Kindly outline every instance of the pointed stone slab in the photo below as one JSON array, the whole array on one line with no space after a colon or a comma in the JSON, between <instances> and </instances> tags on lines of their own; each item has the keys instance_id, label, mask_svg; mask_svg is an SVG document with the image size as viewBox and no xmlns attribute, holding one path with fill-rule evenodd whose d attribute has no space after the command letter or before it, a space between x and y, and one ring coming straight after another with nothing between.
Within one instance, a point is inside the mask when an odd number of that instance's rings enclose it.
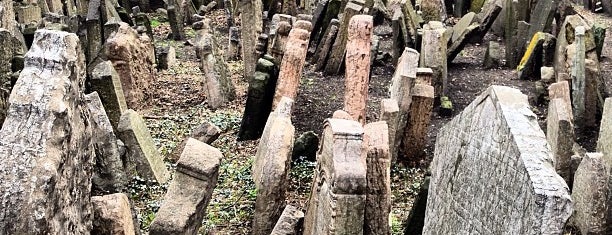
<instances>
[{"instance_id":1,"label":"pointed stone slab","mask_svg":"<svg viewBox=\"0 0 612 235\"><path fill-rule=\"evenodd\" d=\"M567 185L561 177L556 174L552 165L551 154L544 133L539 127L536 116L531 110L526 96L517 89L499 86L491 86L440 130L437 137L434 158L431 167L431 179L428 196L425 223L423 234L455 234L464 231L481 231L488 234L560 234L573 211L571 199ZM490 216L491 213L506 216ZM478 224L468 222L478 220Z\"/></svg>"},{"instance_id":2,"label":"pointed stone slab","mask_svg":"<svg viewBox=\"0 0 612 235\"><path fill-rule=\"evenodd\" d=\"M122 114L118 127L118 134L121 140L125 143L127 150L127 156L128 162L126 166L129 176L138 175L146 180L156 181L160 183L164 183L168 181L171 176L166 167L162 157L158 151L152 138L150 132L146 126L144 121L140 115L134 110L129 109Z\"/></svg>"},{"instance_id":3,"label":"pointed stone slab","mask_svg":"<svg viewBox=\"0 0 612 235\"><path fill-rule=\"evenodd\" d=\"M19 77L8 100L9 106L2 130L0 130L0 181L0 192L4 192L0 198L0 230L4 234L87 234L91 231L92 208L90 198L94 156L92 143L90 139L92 132L86 120L88 113L82 106L85 78L85 60L78 36L72 33L40 29L34 35L33 44L25 56L24 68Z\"/></svg>"}]
</instances>

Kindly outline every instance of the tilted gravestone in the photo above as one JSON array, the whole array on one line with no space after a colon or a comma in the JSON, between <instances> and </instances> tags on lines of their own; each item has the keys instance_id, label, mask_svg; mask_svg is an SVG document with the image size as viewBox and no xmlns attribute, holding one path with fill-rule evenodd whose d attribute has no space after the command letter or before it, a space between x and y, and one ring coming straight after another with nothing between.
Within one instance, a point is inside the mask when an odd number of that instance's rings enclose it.
<instances>
[{"instance_id":1,"label":"tilted gravestone","mask_svg":"<svg viewBox=\"0 0 612 235\"><path fill-rule=\"evenodd\" d=\"M367 185L366 174L366 155L363 149L363 139L364 131L362 126L356 121L340 119L326 119L321 143L317 158L317 166L315 170L315 176L304 223L304 235L325 234L362 234L363 232Z\"/></svg>"},{"instance_id":2,"label":"tilted gravestone","mask_svg":"<svg viewBox=\"0 0 612 235\"><path fill-rule=\"evenodd\" d=\"M183 152L177 164L177 170L165 196L164 201L150 227L150 235L177 234L197 234L198 230L201 225L206 213L206 208L212 196L213 191L216 186L219 173L219 169L223 155L218 149L194 139L189 138Z\"/></svg>"},{"instance_id":3,"label":"tilted gravestone","mask_svg":"<svg viewBox=\"0 0 612 235\"><path fill-rule=\"evenodd\" d=\"M295 99L297 95L300 80L305 62L309 37L309 32L303 29L295 28L290 31L286 48L280 67L280 71L273 102L273 109L278 104L283 96L285 96L291 99Z\"/></svg>"},{"instance_id":4,"label":"tilted gravestone","mask_svg":"<svg viewBox=\"0 0 612 235\"><path fill-rule=\"evenodd\" d=\"M127 195L122 193L117 193L113 194L100 196L92 196L92 203L94 210L94 217L92 234L121 234L126 235L131 234L135 234L135 228L130 205Z\"/></svg>"},{"instance_id":5,"label":"tilted gravestone","mask_svg":"<svg viewBox=\"0 0 612 235\"><path fill-rule=\"evenodd\" d=\"M3 127L0 131L0 165L4 167L0 171L0 191L4 193L1 199L0 222L0 231L6 234L85 234L90 232L92 212L90 197L92 169L94 158L93 147L90 139L92 132L86 120L88 113L82 106L85 76L85 59L78 37L74 34L59 31L39 30L34 34L34 42L25 57L25 65L9 99L9 107Z\"/></svg>"},{"instance_id":6,"label":"tilted gravestone","mask_svg":"<svg viewBox=\"0 0 612 235\"><path fill-rule=\"evenodd\" d=\"M294 140L295 130L291 122L291 110L294 101L284 96L274 112L270 114L258 146L257 152L254 158L252 169L253 180L255 183L257 191L252 232L255 235L265 235L270 234L281 214L285 205L285 194L288 189L288 179Z\"/></svg>"},{"instance_id":7,"label":"tilted gravestone","mask_svg":"<svg viewBox=\"0 0 612 235\"><path fill-rule=\"evenodd\" d=\"M555 173L545 135L538 125L536 116L531 110L526 96L516 89L502 86L491 86L459 114L441 129L437 137L434 157L431 167L431 179L428 196L425 223L423 234L455 234L467 231L474 233L497 234L560 234L573 210L568 187L562 178Z\"/></svg>"},{"instance_id":8,"label":"tilted gravestone","mask_svg":"<svg viewBox=\"0 0 612 235\"><path fill-rule=\"evenodd\" d=\"M574 201L575 215L573 219L580 230L582 234L604 235L612 232L608 227L610 222L608 216L609 207L608 200L610 191L609 189L610 181L609 183L608 169L602 153L586 153L576 171L573 184L572 197Z\"/></svg>"}]
</instances>

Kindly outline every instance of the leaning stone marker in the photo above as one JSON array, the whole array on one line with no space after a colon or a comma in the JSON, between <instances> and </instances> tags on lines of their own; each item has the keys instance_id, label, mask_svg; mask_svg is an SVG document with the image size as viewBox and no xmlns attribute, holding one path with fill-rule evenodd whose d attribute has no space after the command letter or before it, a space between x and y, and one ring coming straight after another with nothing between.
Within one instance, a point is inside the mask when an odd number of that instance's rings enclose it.
<instances>
[{"instance_id":1,"label":"leaning stone marker","mask_svg":"<svg viewBox=\"0 0 612 235\"><path fill-rule=\"evenodd\" d=\"M362 234L363 232L367 185L365 153L362 151L364 130L359 122L341 119L327 119L324 125L322 141L317 157L317 166L315 170L315 176L304 223L304 235L330 234Z\"/></svg>"},{"instance_id":2,"label":"leaning stone marker","mask_svg":"<svg viewBox=\"0 0 612 235\"><path fill-rule=\"evenodd\" d=\"M325 74L330 75L335 75L340 73L345 56L347 42L348 36L347 32L350 24L350 19L361 12L363 8L363 4L360 4L359 1L348 1L345 6L343 15L338 31L337 36L331 49L327 64L325 68Z\"/></svg>"},{"instance_id":3,"label":"leaning stone marker","mask_svg":"<svg viewBox=\"0 0 612 235\"><path fill-rule=\"evenodd\" d=\"M100 196L94 196L91 198L94 211L93 227L92 234L105 234L128 235L136 234L135 232L134 223L132 219L131 209L128 197L122 193L117 193L113 194Z\"/></svg>"},{"instance_id":4,"label":"leaning stone marker","mask_svg":"<svg viewBox=\"0 0 612 235\"><path fill-rule=\"evenodd\" d=\"M607 174L608 176L608 196L607 200L608 210L607 215L608 225L607 229L608 233L612 231L612 210L609 209L612 204L612 98L607 98L605 101L602 118L597 145L597 151L603 153L604 164L605 164L608 170Z\"/></svg>"},{"instance_id":5,"label":"leaning stone marker","mask_svg":"<svg viewBox=\"0 0 612 235\"><path fill-rule=\"evenodd\" d=\"M567 184L571 186L573 181L573 176L571 173L571 156L575 153L573 152L574 138L574 128L571 117L572 116L571 109L568 109L569 104L567 104L565 99L560 98L550 99L548 110L547 123L547 139L553 153L554 166L558 174L565 180Z\"/></svg>"},{"instance_id":6,"label":"leaning stone marker","mask_svg":"<svg viewBox=\"0 0 612 235\"><path fill-rule=\"evenodd\" d=\"M150 132L146 126L144 121L136 111L129 109L121 116L120 122L118 128L118 134L121 140L125 143L127 150L127 155L128 162L126 167L129 175L132 176L136 174L147 180L155 180L160 183L164 183L168 181L170 174L166 168L162 157L158 151L152 138Z\"/></svg>"},{"instance_id":7,"label":"leaning stone marker","mask_svg":"<svg viewBox=\"0 0 612 235\"><path fill-rule=\"evenodd\" d=\"M402 146L402 153L404 153L404 160L415 160L424 159L425 153L424 151L427 139L427 135L434 101L434 87L427 84L416 84L411 91L412 100L408 116L406 125L403 131Z\"/></svg>"},{"instance_id":8,"label":"leaning stone marker","mask_svg":"<svg viewBox=\"0 0 612 235\"><path fill-rule=\"evenodd\" d=\"M277 108L270 115L259 143L258 149L253 162L252 174L257 190L257 194L252 231L253 235L266 235L270 234L281 214L285 205L285 194L288 188L288 179L294 140L295 129L291 122L291 107L294 101L284 96Z\"/></svg>"},{"instance_id":9,"label":"leaning stone marker","mask_svg":"<svg viewBox=\"0 0 612 235\"><path fill-rule=\"evenodd\" d=\"M424 27L421 49L420 60L421 67L428 67L432 69L434 73L433 76L433 85L435 89L435 96L446 96L447 90L447 39L444 33L446 30L444 27L440 28L435 28L431 26L433 22L431 22Z\"/></svg>"},{"instance_id":10,"label":"leaning stone marker","mask_svg":"<svg viewBox=\"0 0 612 235\"><path fill-rule=\"evenodd\" d=\"M275 94L274 93L273 109L278 104L283 96L285 96L291 99L295 99L297 95L300 80L305 62L309 37L309 32L303 29L295 28L290 31L288 40L282 62L281 61L279 76Z\"/></svg>"},{"instance_id":11,"label":"leaning stone marker","mask_svg":"<svg viewBox=\"0 0 612 235\"><path fill-rule=\"evenodd\" d=\"M567 185L555 172L545 135L539 127L536 116L530 109L526 96L516 89L500 86L491 86L459 114L441 129L437 137L434 157L431 167L431 179L427 204L427 209L423 234L458 234L464 232L491 234L561 234L567 220L572 213L572 204Z\"/></svg>"},{"instance_id":12,"label":"leaning stone marker","mask_svg":"<svg viewBox=\"0 0 612 235\"><path fill-rule=\"evenodd\" d=\"M25 55L25 66L18 79L8 100L9 106L4 124L0 133L0 182L0 191L2 195L0 201L0 230L2 234L89 234L91 227L92 208L90 200L91 181L94 156L92 144L90 138L92 133L90 127L86 125L87 111L79 105L83 102L85 74L85 59L78 37L72 33L44 30L36 31L31 48Z\"/></svg>"},{"instance_id":13,"label":"leaning stone marker","mask_svg":"<svg viewBox=\"0 0 612 235\"><path fill-rule=\"evenodd\" d=\"M399 108L396 100L392 99L383 99L381 102L381 109L380 120L386 122L388 126L389 140L389 149L391 156L391 161L395 162L397 155L397 151L400 143L395 141L399 118Z\"/></svg>"},{"instance_id":14,"label":"leaning stone marker","mask_svg":"<svg viewBox=\"0 0 612 235\"><path fill-rule=\"evenodd\" d=\"M189 138L183 152L177 164L177 171L172 182L169 187L164 199L164 201L150 227L150 235L175 234L197 234L198 230L201 225L205 215L207 206L210 200L217 181L222 154L218 149L194 139Z\"/></svg>"},{"instance_id":15,"label":"leaning stone marker","mask_svg":"<svg viewBox=\"0 0 612 235\"><path fill-rule=\"evenodd\" d=\"M91 88L91 90L96 91L99 95L105 110L112 125L114 130L116 130L122 113L127 110L127 106L120 78L110 61L105 61L95 65L91 73L91 79L89 79L88 84Z\"/></svg>"},{"instance_id":16,"label":"leaning stone marker","mask_svg":"<svg viewBox=\"0 0 612 235\"><path fill-rule=\"evenodd\" d=\"M365 214L364 234L377 234L381 235L390 234L389 220L389 216L391 209L391 182L390 175L391 159L389 151L389 134L386 122L382 121L379 122L369 123L364 126L364 145L367 152L367 185Z\"/></svg>"},{"instance_id":17,"label":"leaning stone marker","mask_svg":"<svg viewBox=\"0 0 612 235\"><path fill-rule=\"evenodd\" d=\"M344 108L354 119L365 125L366 113L366 108L368 93L370 70L370 57L371 37L373 30L373 17L368 15L358 15L351 18L348 28L348 36L346 58L346 72L345 87Z\"/></svg>"},{"instance_id":18,"label":"leaning stone marker","mask_svg":"<svg viewBox=\"0 0 612 235\"><path fill-rule=\"evenodd\" d=\"M289 205L287 205L273 229L270 235L294 235L299 234L300 226L303 221L304 217L304 213L296 207Z\"/></svg>"},{"instance_id":19,"label":"leaning stone marker","mask_svg":"<svg viewBox=\"0 0 612 235\"><path fill-rule=\"evenodd\" d=\"M606 205L609 195L608 169L601 153L587 153L583 158L574 176L574 184L572 192L572 197L574 201L575 213L574 221L580 230L582 234L588 234L599 235L610 234L611 231L607 231L607 215L610 205Z\"/></svg>"}]
</instances>

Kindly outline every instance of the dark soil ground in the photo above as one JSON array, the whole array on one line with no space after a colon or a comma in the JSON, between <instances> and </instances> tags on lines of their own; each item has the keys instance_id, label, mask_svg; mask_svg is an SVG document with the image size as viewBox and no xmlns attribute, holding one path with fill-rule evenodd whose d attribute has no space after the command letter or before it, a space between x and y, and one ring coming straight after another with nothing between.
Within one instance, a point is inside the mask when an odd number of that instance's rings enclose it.
<instances>
[{"instance_id":1,"label":"dark soil ground","mask_svg":"<svg viewBox=\"0 0 612 235\"><path fill-rule=\"evenodd\" d=\"M194 48L182 42L165 40L170 28L161 15L153 15L156 45L173 45L177 50L178 64L167 70L158 72L153 88L149 91L152 97L150 105L138 111L144 116L161 153L166 156L198 125L207 121L219 126L223 132L220 138L212 144L224 153L218 182L207 210L207 216L200 234L249 234L256 192L250 174L250 166L259 141L236 142L236 137L245 103L248 83L242 76L242 61L227 61L233 81L237 89L237 99L220 109L212 110L207 107L200 82L203 76L199 69ZM514 69L504 68L484 69L482 65L487 41L494 40L504 43L495 36L489 33L483 43L468 45L458 57L448 66L449 96L453 102L454 110L453 116L465 108L474 98L491 85L503 85L517 88L530 97L532 109L538 116L541 126L545 128L547 102L537 104L534 81L518 80ZM344 85L344 76L325 76L312 71L313 65L306 64L295 105L292 121L296 128L296 137L307 130L321 134L324 119L331 117L333 112L342 108ZM426 146L427 158L409 163L393 163L392 168L392 211L391 222L394 234L403 234L401 226L407 217L433 154L436 135L439 129L453 117L441 117L434 108ZM134 200L143 232L147 231L149 225L162 202L167 185L148 184L135 180L131 183L131 196ZM378 63L372 68L367 109L367 122L377 121L380 113L380 100L389 97L390 82L394 69L389 63ZM299 160L294 163L290 175L292 180L287 202L304 210L310 191L314 162ZM227 27L223 12L218 9L210 14L219 37L220 46L227 47ZM605 78L612 78L612 59L611 30L608 30L601 68ZM580 136L579 140L587 150L593 150L598 130L594 130L595 135ZM595 20L603 20L608 26L612 20L608 17L588 14ZM193 39L194 33L190 28L187 32L188 39ZM168 167L174 169L174 165L168 161Z\"/></svg>"}]
</instances>

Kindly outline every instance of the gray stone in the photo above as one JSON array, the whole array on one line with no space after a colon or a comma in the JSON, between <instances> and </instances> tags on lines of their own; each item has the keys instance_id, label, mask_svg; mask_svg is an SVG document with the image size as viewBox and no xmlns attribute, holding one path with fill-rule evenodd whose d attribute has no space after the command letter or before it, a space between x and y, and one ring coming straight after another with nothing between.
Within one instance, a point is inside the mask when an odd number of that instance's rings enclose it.
<instances>
[{"instance_id":1,"label":"gray stone","mask_svg":"<svg viewBox=\"0 0 612 235\"><path fill-rule=\"evenodd\" d=\"M116 131L122 113L127 110L127 104L124 96L124 92L122 86L119 76L113 67L112 63L109 61L104 61L94 65L94 67L90 74L90 78L88 84L91 90L97 92L99 95L107 115L114 130Z\"/></svg>"},{"instance_id":2,"label":"gray stone","mask_svg":"<svg viewBox=\"0 0 612 235\"><path fill-rule=\"evenodd\" d=\"M0 164L2 168L0 172L1 190L0 230L4 234L88 234L91 229L92 209L90 200L94 155L91 139L92 132L88 124L88 111L82 106L85 76L85 60L78 36L71 33L41 29L35 33L32 46L25 56L25 66L18 79L8 101L9 106L0 136Z\"/></svg>"},{"instance_id":3,"label":"gray stone","mask_svg":"<svg viewBox=\"0 0 612 235\"><path fill-rule=\"evenodd\" d=\"M574 220L577 226L583 234L603 235L612 232L608 226L610 222L608 218L609 210L610 187L612 183L608 181L611 179L608 174L608 169L602 153L587 153L583 158L578 168L574 177L574 184L572 192L572 197L574 202L575 214Z\"/></svg>"},{"instance_id":4,"label":"gray stone","mask_svg":"<svg viewBox=\"0 0 612 235\"><path fill-rule=\"evenodd\" d=\"M303 157L307 160L312 161L316 161L316 153L319 143L319 137L316 133L312 131L308 131L303 133L295 140L293 149L292 158L294 160L299 159L297 158Z\"/></svg>"},{"instance_id":5,"label":"gray stone","mask_svg":"<svg viewBox=\"0 0 612 235\"><path fill-rule=\"evenodd\" d=\"M607 230L608 232L612 231L612 212L609 208L612 203L612 136L612 98L607 98L604 106L597 144L597 151L603 153L604 164L608 170L608 198L606 204L608 206L607 217L608 224Z\"/></svg>"},{"instance_id":6,"label":"gray stone","mask_svg":"<svg viewBox=\"0 0 612 235\"><path fill-rule=\"evenodd\" d=\"M389 133L387 123L383 121L369 123L364 126L364 145L367 152L366 165L367 163L367 177L366 204L364 216L364 234L372 234L389 235L391 231L389 224L389 215L391 211L391 181L390 177L391 165L391 158L389 150Z\"/></svg>"},{"instance_id":7,"label":"gray stone","mask_svg":"<svg viewBox=\"0 0 612 235\"><path fill-rule=\"evenodd\" d=\"M548 67L544 66L540 68L540 72L542 81L549 82L555 81L554 72L554 68L552 67Z\"/></svg>"},{"instance_id":8,"label":"gray stone","mask_svg":"<svg viewBox=\"0 0 612 235\"><path fill-rule=\"evenodd\" d=\"M538 32L551 32L552 28L552 24L559 0L547 0L545 1L537 1L533 7L532 14L530 14L530 19L529 21L530 25L528 37L530 38ZM525 46L523 44L523 49Z\"/></svg>"},{"instance_id":9,"label":"gray stone","mask_svg":"<svg viewBox=\"0 0 612 235\"><path fill-rule=\"evenodd\" d=\"M260 138L264 128L269 114L272 110L272 104L278 76L278 66L271 61L263 58L259 58L256 70L254 76L249 79L249 87L247 93L247 99L243 116L238 136L238 140L248 140Z\"/></svg>"},{"instance_id":10,"label":"gray stone","mask_svg":"<svg viewBox=\"0 0 612 235\"><path fill-rule=\"evenodd\" d=\"M338 22L335 18L330 22L328 30L325 33L323 38L318 46L314 56L316 60L316 66L314 70L319 71L323 70L326 64L327 59L338 32Z\"/></svg>"},{"instance_id":11,"label":"gray stone","mask_svg":"<svg viewBox=\"0 0 612 235\"><path fill-rule=\"evenodd\" d=\"M501 66L501 65L503 65L502 59L503 61L500 45L499 43L494 41L490 41L488 44L484 59L483 66L488 69Z\"/></svg>"},{"instance_id":12,"label":"gray stone","mask_svg":"<svg viewBox=\"0 0 612 235\"><path fill-rule=\"evenodd\" d=\"M577 26L575 30L575 40L574 44L575 50L571 72L572 102L573 112L577 127L580 128L587 119L587 115L586 109L588 105L586 102L586 88L585 59L586 54L584 38L585 34L585 28L581 26Z\"/></svg>"},{"instance_id":13,"label":"gray stone","mask_svg":"<svg viewBox=\"0 0 612 235\"><path fill-rule=\"evenodd\" d=\"M178 145L176 147L170 154L167 158L169 160L175 162L179 160L180 156L183 152L189 138L192 138L202 142L210 145L213 142L221 135L221 131L218 127L213 124L209 122L205 122L197 127L191 132L190 137L185 139Z\"/></svg>"},{"instance_id":14,"label":"gray stone","mask_svg":"<svg viewBox=\"0 0 612 235\"><path fill-rule=\"evenodd\" d=\"M398 126L399 118L399 109L398 102L393 99L383 99L381 102L381 108L380 121L384 121L388 124L389 142L389 150L391 157L391 162L395 162L397 158L397 150L398 152L400 142L395 140Z\"/></svg>"},{"instance_id":15,"label":"gray stone","mask_svg":"<svg viewBox=\"0 0 612 235\"><path fill-rule=\"evenodd\" d=\"M526 96L516 89L507 87L491 86L441 129L437 136L434 158L430 168L432 173L427 202L427 210L423 234L455 234L468 231L490 234L560 234L573 210L568 187L561 177L555 173L545 135L539 127L536 116L530 109Z\"/></svg>"},{"instance_id":16,"label":"gray stone","mask_svg":"<svg viewBox=\"0 0 612 235\"><path fill-rule=\"evenodd\" d=\"M94 212L93 227L92 234L106 234L129 235L136 234L135 227L132 218L130 203L128 197L122 193L113 194L101 196L93 196L91 199Z\"/></svg>"},{"instance_id":17,"label":"gray stone","mask_svg":"<svg viewBox=\"0 0 612 235\"><path fill-rule=\"evenodd\" d=\"M258 146L257 152L254 158L252 169L252 176L256 186L257 192L252 230L252 234L270 234L280 216L285 205L285 194L289 187L288 183L289 171L291 164L291 157L293 148L295 129L291 122L290 111L294 101L284 96L277 108L274 112L270 114Z\"/></svg>"},{"instance_id":18,"label":"gray stone","mask_svg":"<svg viewBox=\"0 0 612 235\"><path fill-rule=\"evenodd\" d=\"M170 177L170 174L166 168L162 157L158 151L152 138L150 132L146 126L144 121L140 115L134 110L129 109L122 114L118 127L118 134L121 140L125 143L127 150L127 160L126 167L128 175L131 176L137 175L146 180L155 181L160 183L164 183L168 181Z\"/></svg>"},{"instance_id":19,"label":"gray stone","mask_svg":"<svg viewBox=\"0 0 612 235\"><path fill-rule=\"evenodd\" d=\"M434 28L425 26L423 30L423 35L421 48L420 61L420 66L430 68L434 71L433 78L433 85L435 89L435 96L446 96L447 90L447 40L444 35L445 29L443 28Z\"/></svg>"},{"instance_id":20,"label":"gray stone","mask_svg":"<svg viewBox=\"0 0 612 235\"><path fill-rule=\"evenodd\" d=\"M450 40L453 42L457 41L462 34L464 34L468 26L470 26L475 19L476 14L474 12L470 12L466 14L453 26L453 34Z\"/></svg>"},{"instance_id":21,"label":"gray stone","mask_svg":"<svg viewBox=\"0 0 612 235\"><path fill-rule=\"evenodd\" d=\"M605 39L606 33L608 26L602 24L598 22L594 23L593 24L591 30L592 30L596 47L596 52L598 56L598 58L601 58L603 48ZM609 0L604 0L601 2L607 1L611 1Z\"/></svg>"},{"instance_id":22,"label":"gray stone","mask_svg":"<svg viewBox=\"0 0 612 235\"><path fill-rule=\"evenodd\" d=\"M447 19L446 12L445 1L443 0L428 0L424 1L421 1L420 4L423 20L428 21L443 21Z\"/></svg>"},{"instance_id":23,"label":"gray stone","mask_svg":"<svg viewBox=\"0 0 612 235\"><path fill-rule=\"evenodd\" d=\"M255 47L257 39L257 36L263 32L262 8L262 4L261 0L247 0L245 1L239 1L237 5L241 11L240 18L241 16L241 22L250 22L244 25L241 30L242 50L242 54L244 62L244 71L243 78L250 78L254 74L257 61Z\"/></svg>"},{"instance_id":24,"label":"gray stone","mask_svg":"<svg viewBox=\"0 0 612 235\"><path fill-rule=\"evenodd\" d=\"M283 211L279 219L273 229L270 235L294 235L299 234L300 226L303 221L304 217L304 213L296 207L289 205L287 205Z\"/></svg>"},{"instance_id":25,"label":"gray stone","mask_svg":"<svg viewBox=\"0 0 612 235\"><path fill-rule=\"evenodd\" d=\"M219 168L223 155L218 149L194 139L189 138L179 161L177 163L177 170L165 196L164 200L151 225L149 234L154 235L187 234L197 234L206 213L206 208L212 196L213 191L217 183L219 172Z\"/></svg>"},{"instance_id":26,"label":"gray stone","mask_svg":"<svg viewBox=\"0 0 612 235\"><path fill-rule=\"evenodd\" d=\"M183 26L183 17L180 10L180 7L178 7L174 4L175 0L170 0L167 9L169 22L171 27L171 35L173 40L184 40L185 38L185 32Z\"/></svg>"},{"instance_id":27,"label":"gray stone","mask_svg":"<svg viewBox=\"0 0 612 235\"><path fill-rule=\"evenodd\" d=\"M20 57L23 62L23 55L25 52L25 43L23 44L17 39L17 35L14 34L9 30L0 27L0 43L2 46L0 50L0 124L4 121L9 104L8 100L12 89L12 73L23 69L23 63L15 60ZM22 67L15 71L14 71L16 67Z\"/></svg>"},{"instance_id":28,"label":"gray stone","mask_svg":"<svg viewBox=\"0 0 612 235\"><path fill-rule=\"evenodd\" d=\"M157 48L156 53L157 68L161 70L165 70L170 68L175 65L177 61L176 58L176 53L175 48L171 46Z\"/></svg>"},{"instance_id":29,"label":"gray stone","mask_svg":"<svg viewBox=\"0 0 612 235\"><path fill-rule=\"evenodd\" d=\"M473 25L468 26L462 35L460 35L458 39L450 44L446 49L447 63L453 61L456 57L463 49L467 44L470 41L466 39L472 38L476 33L478 33L479 26L481 25L475 24L471 24ZM444 32L439 29L437 31L441 31L444 36Z\"/></svg>"},{"instance_id":30,"label":"gray stone","mask_svg":"<svg viewBox=\"0 0 612 235\"><path fill-rule=\"evenodd\" d=\"M304 235L325 234L362 234L363 230L367 188L366 171L366 153L362 150L364 130L359 122L341 119L329 119L325 121L321 147L317 156L317 166L315 170L313 185L304 222Z\"/></svg>"},{"instance_id":31,"label":"gray stone","mask_svg":"<svg viewBox=\"0 0 612 235\"><path fill-rule=\"evenodd\" d=\"M396 65L404 49L409 43L409 38L406 34L407 30L403 14L400 8L396 8L393 13L391 22L393 35L392 36L393 46L392 57L393 55L392 63Z\"/></svg>"},{"instance_id":32,"label":"gray stone","mask_svg":"<svg viewBox=\"0 0 612 235\"><path fill-rule=\"evenodd\" d=\"M155 71L154 66L155 60L154 49L151 40L147 35L139 36L135 30L125 23L119 23L118 31L106 41L105 46L106 55L112 63L120 78L125 98L129 108L139 108L149 95L147 93L154 78Z\"/></svg>"},{"instance_id":33,"label":"gray stone","mask_svg":"<svg viewBox=\"0 0 612 235\"><path fill-rule=\"evenodd\" d=\"M23 24L37 23L41 21L42 20L42 16L41 9L40 7L36 5L32 5L28 4L29 5L24 5L20 6L16 9L17 21L18 23Z\"/></svg>"},{"instance_id":34,"label":"gray stone","mask_svg":"<svg viewBox=\"0 0 612 235\"><path fill-rule=\"evenodd\" d=\"M92 127L92 140L95 151L95 155L96 163L92 180L93 188L99 191L112 193L125 191L128 181L125 172L124 163L120 154L116 136L113 131L113 127L106 113L101 100L97 92L94 92L84 97L85 106L90 113L90 123Z\"/></svg>"},{"instance_id":35,"label":"gray stone","mask_svg":"<svg viewBox=\"0 0 612 235\"><path fill-rule=\"evenodd\" d=\"M196 48L196 54L199 55L200 61L200 69L204 75L201 82L206 96L208 105L212 108L215 109L219 108L226 103L235 99L236 97L236 92L233 84L226 64L222 55L222 50L213 34L205 29L196 31L196 37L194 40L194 44Z\"/></svg>"},{"instance_id":36,"label":"gray stone","mask_svg":"<svg viewBox=\"0 0 612 235\"><path fill-rule=\"evenodd\" d=\"M572 115L571 110L568 110L568 104L566 100L562 98L555 98L550 100L548 109L547 124L547 134L546 132L547 140L553 153L553 161L556 172L564 179L569 186L572 186L571 161L571 156L574 154L572 150L574 143L574 128L571 116Z\"/></svg>"},{"instance_id":37,"label":"gray stone","mask_svg":"<svg viewBox=\"0 0 612 235\"><path fill-rule=\"evenodd\" d=\"M430 175L426 175L421 185L417 195L411 208L407 219L404 228L404 234L407 235L418 234L422 234L423 230L426 212L428 193L430 181Z\"/></svg>"},{"instance_id":38,"label":"gray stone","mask_svg":"<svg viewBox=\"0 0 612 235\"><path fill-rule=\"evenodd\" d=\"M348 31L350 20L353 16L358 15L363 9L363 5L361 5L355 1L349 1L344 9L343 16L340 22L338 33L330 52L327 64L324 71L325 75L335 75L340 73L345 58L347 39L348 41Z\"/></svg>"},{"instance_id":39,"label":"gray stone","mask_svg":"<svg viewBox=\"0 0 612 235\"><path fill-rule=\"evenodd\" d=\"M237 27L230 27L229 30L229 42L226 57L227 60L235 60L239 57L240 53L240 36L239 31Z\"/></svg>"},{"instance_id":40,"label":"gray stone","mask_svg":"<svg viewBox=\"0 0 612 235\"><path fill-rule=\"evenodd\" d=\"M592 58L594 57L588 54L595 53L594 50L596 47L593 35L591 29L586 21L576 14L577 15L571 15L566 17L565 20L559 29L560 30L557 36L557 40L554 58L554 64L556 75L557 80L562 79L561 73L565 73L570 74L571 72L570 67L566 67L567 60L565 59L569 58L567 50L568 45L575 43L575 29L580 26L583 26L585 29L585 37L584 39L585 51L587 54L586 58Z\"/></svg>"}]
</instances>

